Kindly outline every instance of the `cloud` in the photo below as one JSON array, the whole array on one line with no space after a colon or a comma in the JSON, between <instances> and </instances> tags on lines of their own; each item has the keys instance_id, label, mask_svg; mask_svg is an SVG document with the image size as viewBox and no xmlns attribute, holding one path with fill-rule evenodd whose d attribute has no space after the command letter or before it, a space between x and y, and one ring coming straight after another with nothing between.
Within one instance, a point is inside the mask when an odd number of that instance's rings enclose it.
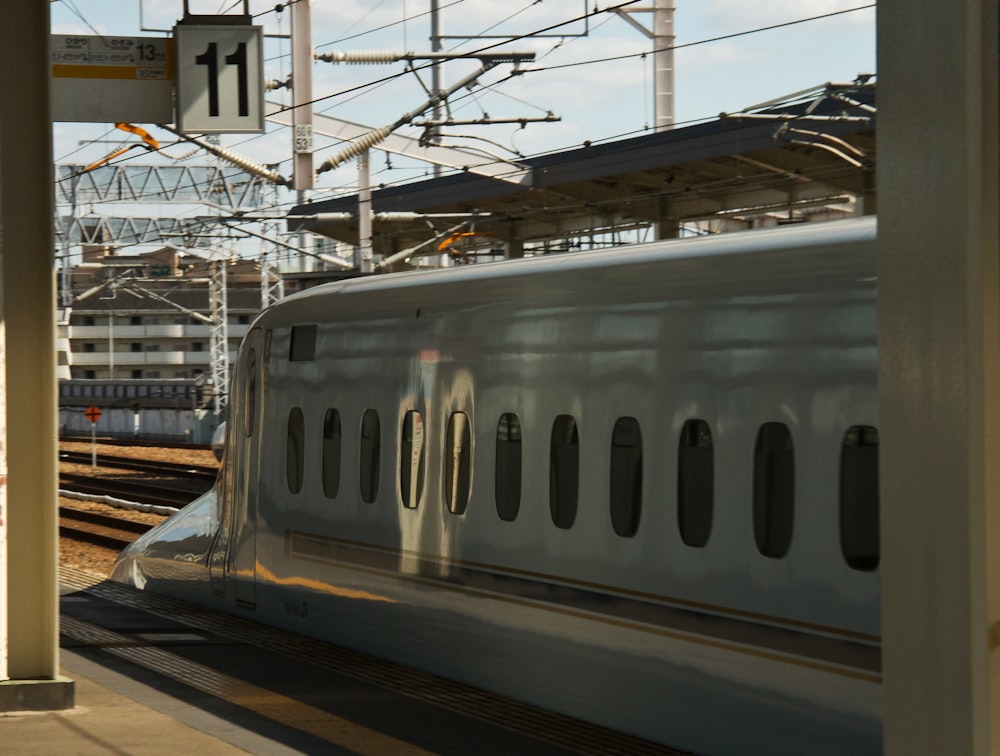
<instances>
[{"instance_id":1,"label":"cloud","mask_svg":"<svg viewBox=\"0 0 1000 756\"><path fill-rule=\"evenodd\" d=\"M856 8L869 4L864 0L789 0L757 0L753 3L742 0L699 0L698 14L704 18L705 23L721 34L764 27ZM874 8L845 14L811 23L842 26L866 26L874 23ZM680 8L678 14L686 13L687 9Z\"/></svg>"}]
</instances>

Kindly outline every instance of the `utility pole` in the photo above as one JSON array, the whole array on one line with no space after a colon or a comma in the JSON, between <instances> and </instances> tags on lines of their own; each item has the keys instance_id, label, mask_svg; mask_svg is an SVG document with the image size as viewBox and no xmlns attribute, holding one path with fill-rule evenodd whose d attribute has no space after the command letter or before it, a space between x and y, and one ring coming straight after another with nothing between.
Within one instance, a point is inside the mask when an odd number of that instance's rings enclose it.
<instances>
[{"instance_id":1,"label":"utility pole","mask_svg":"<svg viewBox=\"0 0 1000 756\"><path fill-rule=\"evenodd\" d=\"M370 151L365 149L358 156L359 198L358 218L359 232L359 271L366 273L372 272L374 267L372 239L372 209L370 179Z\"/></svg>"},{"instance_id":2,"label":"utility pole","mask_svg":"<svg viewBox=\"0 0 1000 756\"><path fill-rule=\"evenodd\" d=\"M280 246L269 239L262 238L259 260L261 279L261 310L265 309L279 301L284 297L283 280L281 273L280 256ZM273 235L277 238L278 230L276 222L264 222L261 227L266 232L262 237ZM270 262L270 254L272 250L275 256L273 269ZM276 189L274 194L275 206L278 205L278 197Z\"/></svg>"},{"instance_id":3,"label":"utility pole","mask_svg":"<svg viewBox=\"0 0 1000 756\"><path fill-rule=\"evenodd\" d=\"M306 202L307 192L314 187L313 153L313 129L312 84L313 51L311 32L311 10L309 0L291 3L292 59L292 76L293 164L294 168L293 187L297 192L297 201L300 206ZM300 270L304 271L312 266L305 252L299 254ZM300 232L299 237L299 247L304 250L307 238L306 232Z\"/></svg>"},{"instance_id":4,"label":"utility pole","mask_svg":"<svg viewBox=\"0 0 1000 756\"><path fill-rule=\"evenodd\" d=\"M654 0L652 7L614 9L615 13L645 36L651 39L653 44L654 92L654 107L655 131L661 131L672 128L675 122L674 85L674 47L675 43L674 26L675 0ZM632 16L639 13L652 13L652 29L649 29Z\"/></svg>"},{"instance_id":5,"label":"utility pole","mask_svg":"<svg viewBox=\"0 0 1000 756\"><path fill-rule=\"evenodd\" d=\"M672 128L675 121L674 82L674 48L675 43L674 26L674 17L675 9L674 0L655 0L653 14L654 77L656 130L660 131Z\"/></svg>"},{"instance_id":6,"label":"utility pole","mask_svg":"<svg viewBox=\"0 0 1000 756\"><path fill-rule=\"evenodd\" d=\"M442 73L443 63L439 60L435 59L432 64L432 74L431 93L436 99L433 109L433 117L435 124L428 128L428 141L432 144L436 145L440 144L440 128L437 124L443 120L444 108L444 101L442 97ZM438 0L431 0L431 35L430 39L432 52L436 54L443 52L443 39L441 33L441 24ZM441 166L435 165L433 171L435 177L439 177L442 173Z\"/></svg>"}]
</instances>

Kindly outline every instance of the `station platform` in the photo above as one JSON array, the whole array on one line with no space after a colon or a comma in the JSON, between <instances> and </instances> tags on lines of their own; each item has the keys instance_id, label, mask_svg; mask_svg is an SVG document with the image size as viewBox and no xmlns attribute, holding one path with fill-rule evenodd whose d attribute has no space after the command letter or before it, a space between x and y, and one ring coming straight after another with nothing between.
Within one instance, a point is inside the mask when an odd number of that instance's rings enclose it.
<instances>
[{"instance_id":1,"label":"station platform","mask_svg":"<svg viewBox=\"0 0 1000 756\"><path fill-rule=\"evenodd\" d=\"M24 756L58 754L274 754L538 754L603 753L670 754L674 751L368 656L174 600L145 594L81 571L63 568L60 573L61 653L62 674L74 680L76 707L67 711L0 713L0 752Z\"/></svg>"}]
</instances>

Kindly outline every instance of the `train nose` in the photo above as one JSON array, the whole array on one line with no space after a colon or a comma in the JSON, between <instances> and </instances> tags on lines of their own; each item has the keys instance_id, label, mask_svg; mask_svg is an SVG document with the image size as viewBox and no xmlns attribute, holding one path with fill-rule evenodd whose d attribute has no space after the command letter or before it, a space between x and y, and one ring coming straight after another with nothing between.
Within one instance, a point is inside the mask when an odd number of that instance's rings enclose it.
<instances>
[{"instance_id":1,"label":"train nose","mask_svg":"<svg viewBox=\"0 0 1000 756\"><path fill-rule=\"evenodd\" d=\"M146 581L136 556L136 542L133 542L122 551L115 564L110 575L110 580L134 587L141 590L145 588Z\"/></svg>"},{"instance_id":2,"label":"train nose","mask_svg":"<svg viewBox=\"0 0 1000 756\"><path fill-rule=\"evenodd\" d=\"M214 432L211 441L211 448L217 459L221 461L225 447L226 429L226 422L222 421Z\"/></svg>"}]
</instances>

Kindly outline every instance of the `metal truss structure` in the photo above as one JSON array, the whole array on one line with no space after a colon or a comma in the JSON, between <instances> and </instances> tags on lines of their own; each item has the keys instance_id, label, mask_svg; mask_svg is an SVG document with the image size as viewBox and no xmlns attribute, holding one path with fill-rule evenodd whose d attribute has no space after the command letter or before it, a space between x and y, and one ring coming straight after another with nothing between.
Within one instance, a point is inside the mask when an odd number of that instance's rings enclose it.
<instances>
[{"instance_id":1,"label":"metal truss structure","mask_svg":"<svg viewBox=\"0 0 1000 756\"><path fill-rule=\"evenodd\" d=\"M214 412L216 419L216 426L221 422L224 409L227 403L229 383L228 334L226 271L228 261L214 260L210 264L210 279L209 288L211 325L210 334L210 361L213 392Z\"/></svg>"},{"instance_id":2,"label":"metal truss structure","mask_svg":"<svg viewBox=\"0 0 1000 756\"><path fill-rule=\"evenodd\" d=\"M91 213L81 216L76 213L80 206L108 203L138 204L144 203L204 205L233 211L254 210L265 204L264 191L269 182L237 167L221 165L187 166L129 165L106 165L91 169L77 165L59 165L56 169L56 204L69 209L69 213L55 220L55 235L62 247L109 244L119 246L161 244L194 249L218 246L218 235L206 234L205 219L168 217L107 216ZM210 317L191 312L192 316L210 323L210 357L214 410L218 423L224 411L229 381L226 273L226 261L211 260L209 285ZM264 265L264 274L278 279L277 290L271 278L262 279L262 299L269 300L281 296L280 278ZM72 298L69 280L70 265L67 257L64 263L64 296ZM179 305L164 299L166 303L184 310Z\"/></svg>"},{"instance_id":3,"label":"metal truss structure","mask_svg":"<svg viewBox=\"0 0 1000 756\"><path fill-rule=\"evenodd\" d=\"M150 165L108 165L88 170L84 165L56 165L56 203L73 206L108 202L209 204L235 209L257 209L263 204L263 191L268 182L235 166L219 165L168 166Z\"/></svg>"},{"instance_id":4,"label":"metal truss structure","mask_svg":"<svg viewBox=\"0 0 1000 756\"><path fill-rule=\"evenodd\" d=\"M194 247L212 246L213 240L206 237L204 224L187 219L166 217L126 217L90 215L84 216L69 215L59 219L56 224L56 238L63 246L78 245L111 244L125 246L141 244L173 244L177 246Z\"/></svg>"}]
</instances>

